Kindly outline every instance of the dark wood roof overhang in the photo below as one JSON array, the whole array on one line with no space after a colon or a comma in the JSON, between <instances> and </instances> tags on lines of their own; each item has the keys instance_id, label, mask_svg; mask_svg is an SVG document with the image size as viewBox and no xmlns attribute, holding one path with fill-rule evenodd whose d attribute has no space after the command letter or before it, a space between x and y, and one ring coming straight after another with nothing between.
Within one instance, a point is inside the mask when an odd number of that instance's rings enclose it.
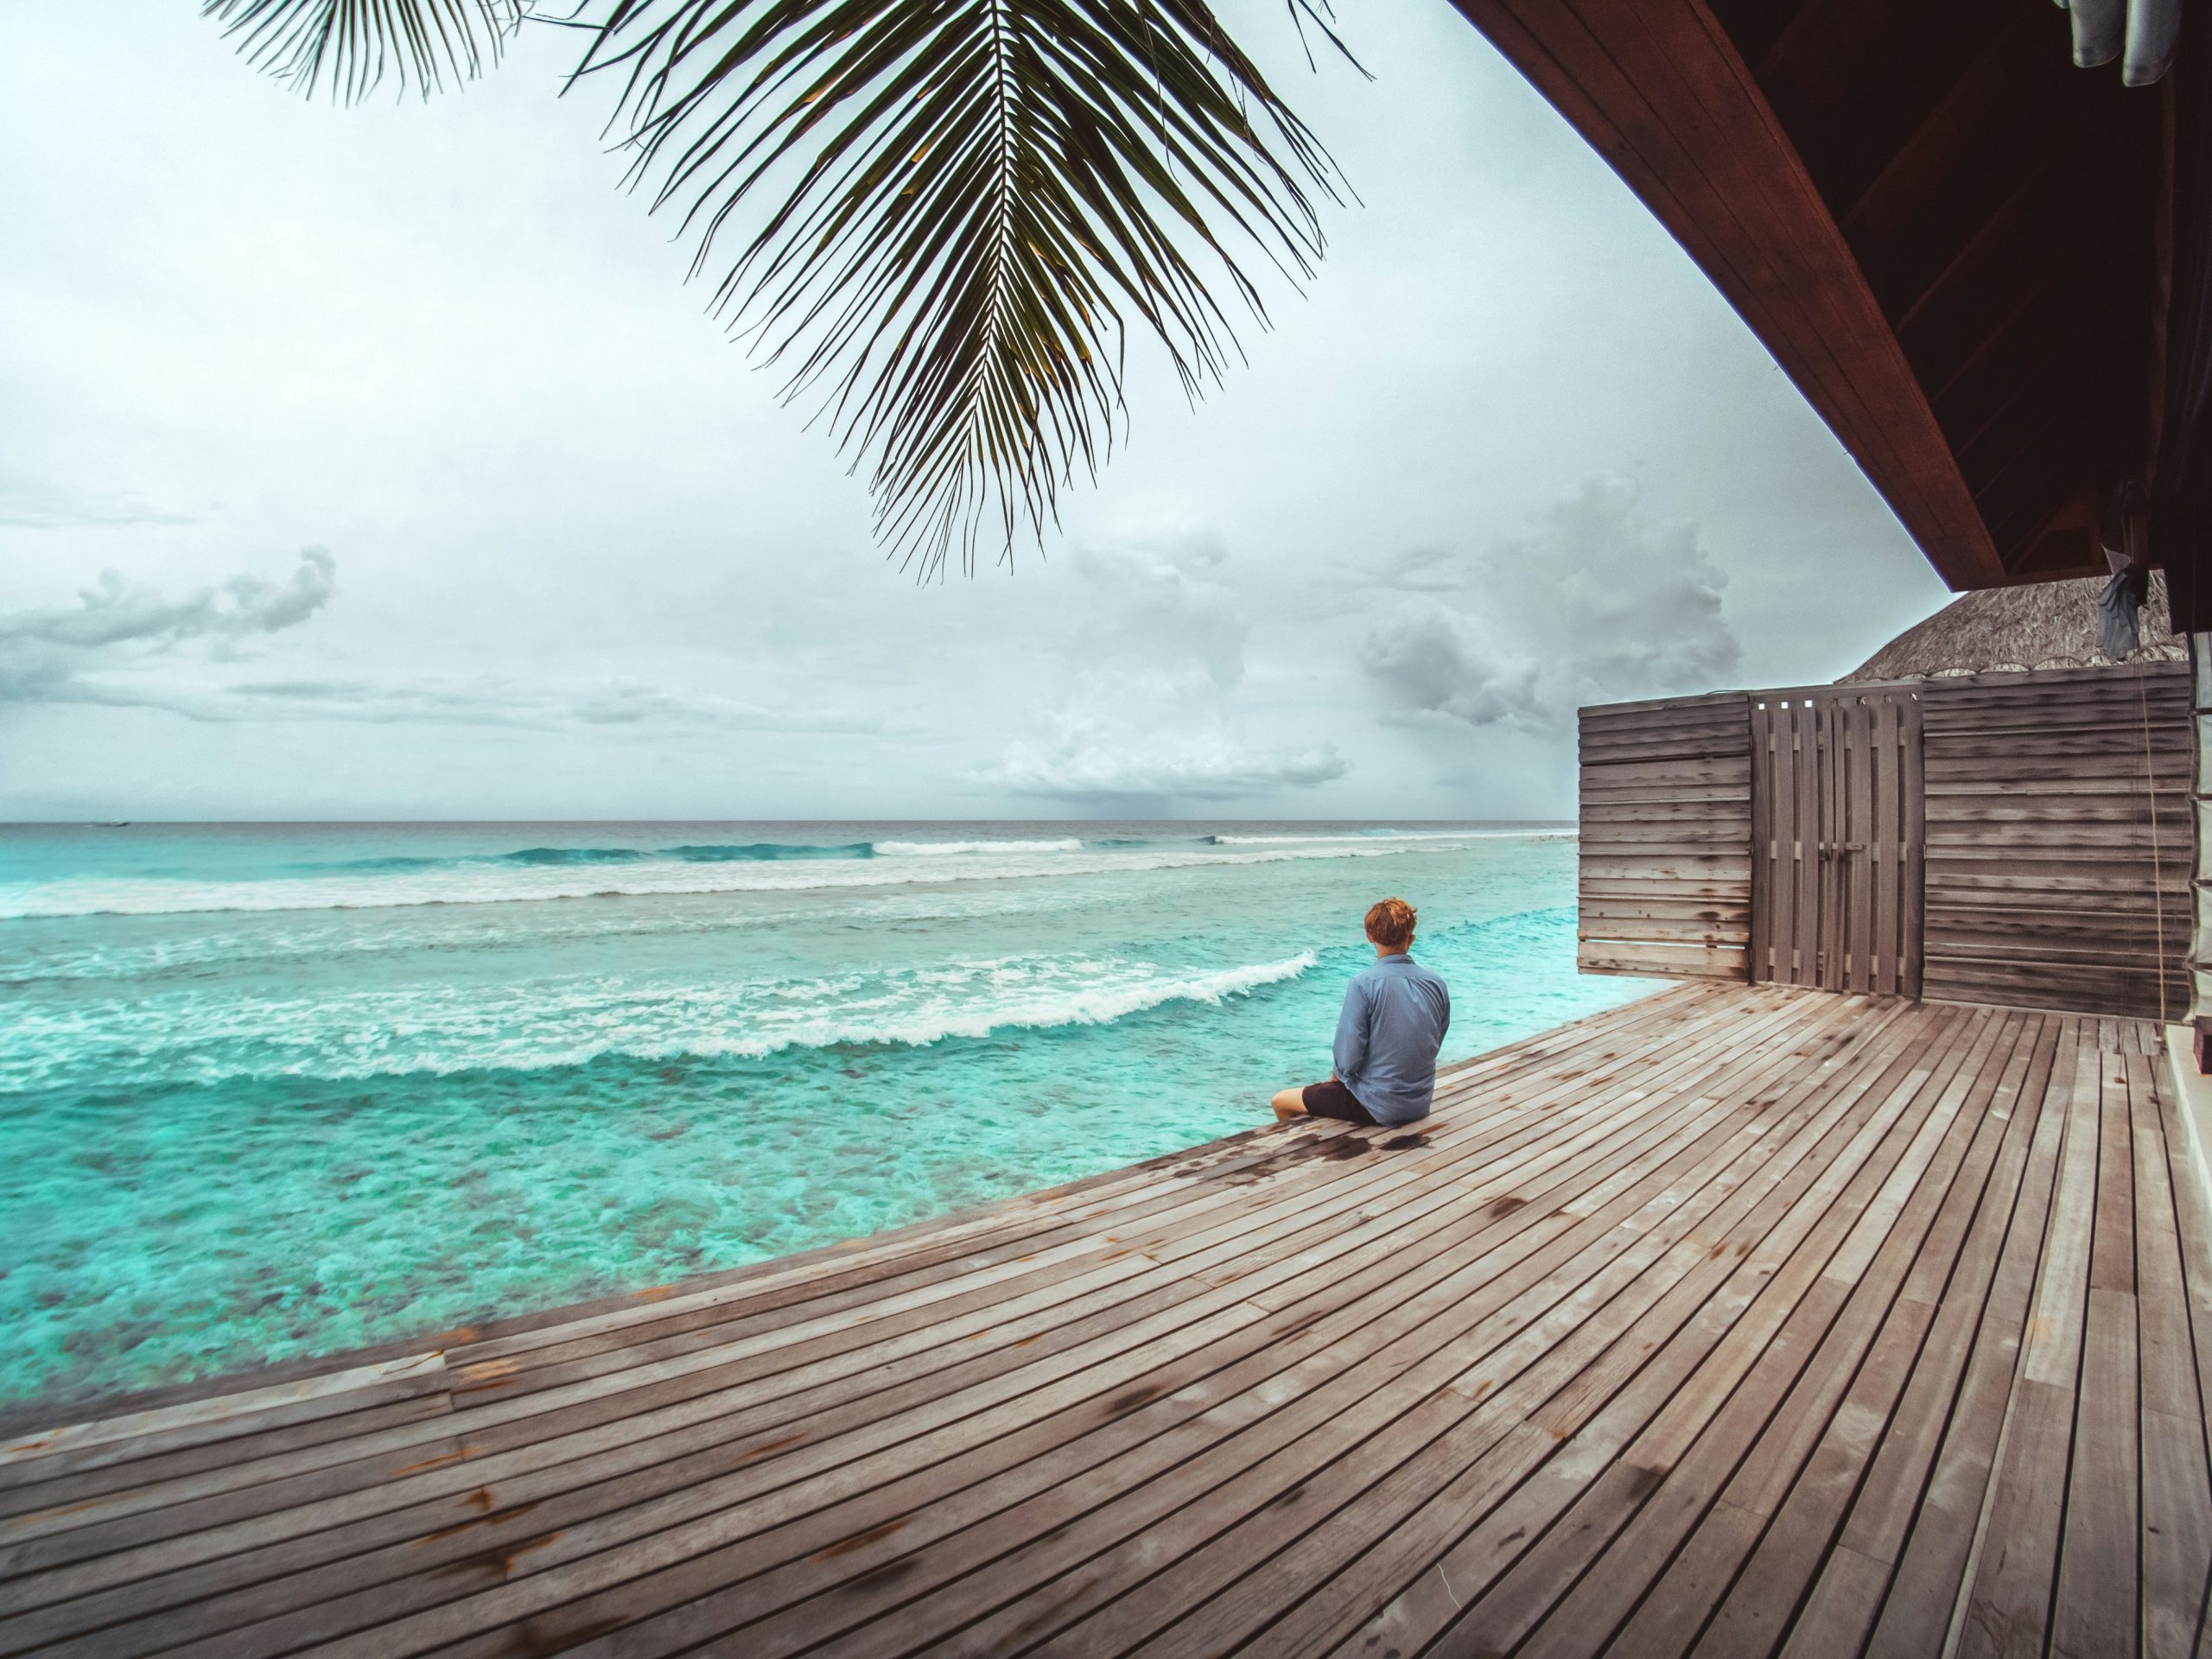
<instances>
[{"instance_id":1,"label":"dark wood roof overhang","mask_svg":"<svg viewBox=\"0 0 2212 1659\"><path fill-rule=\"evenodd\" d=\"M2184 148L2190 141L2188 89L2202 81L2207 19L2192 5L2179 72L2152 89L2123 86L2119 70L2075 68L2068 13L2043 0L1456 0L1461 10L1609 162L1715 283L1842 442L1949 586L1968 589L2103 573L2115 490L2172 470L2158 452L2162 400L2174 402L2167 290L2202 296L2205 260L2189 265L2190 215L2169 219L2176 195L2212 206L2173 164L2178 82ZM2206 401L2200 391L2184 423L2193 432Z\"/></svg>"}]
</instances>

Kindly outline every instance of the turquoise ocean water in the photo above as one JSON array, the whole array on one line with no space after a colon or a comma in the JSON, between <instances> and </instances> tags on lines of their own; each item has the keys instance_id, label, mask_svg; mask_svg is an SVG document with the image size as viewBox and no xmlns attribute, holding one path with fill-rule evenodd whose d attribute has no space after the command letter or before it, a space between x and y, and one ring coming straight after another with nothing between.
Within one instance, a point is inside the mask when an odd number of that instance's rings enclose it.
<instances>
[{"instance_id":1,"label":"turquoise ocean water","mask_svg":"<svg viewBox=\"0 0 2212 1659\"><path fill-rule=\"evenodd\" d=\"M1572 835L1529 826L1233 823L663 823L0 827L0 1404L176 1382L550 1306L801 1249L1106 1169L1262 1123L1273 1090L1322 1076L1344 982L1370 957L1358 920L1373 899L1395 893L1421 911L1418 955L1452 982L1456 1014L1445 1058L1459 1058L1655 988L1574 973Z\"/></svg>"}]
</instances>

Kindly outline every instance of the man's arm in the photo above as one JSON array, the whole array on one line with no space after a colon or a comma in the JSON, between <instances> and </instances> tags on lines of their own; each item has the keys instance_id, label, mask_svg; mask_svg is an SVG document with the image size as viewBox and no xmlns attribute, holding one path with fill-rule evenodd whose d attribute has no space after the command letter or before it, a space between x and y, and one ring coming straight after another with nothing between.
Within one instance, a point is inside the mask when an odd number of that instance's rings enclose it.
<instances>
[{"instance_id":1,"label":"man's arm","mask_svg":"<svg viewBox=\"0 0 2212 1659\"><path fill-rule=\"evenodd\" d=\"M1334 1077L1348 1082L1362 1070L1367 1052L1370 1008L1363 985L1356 980L1347 989L1333 1041Z\"/></svg>"}]
</instances>

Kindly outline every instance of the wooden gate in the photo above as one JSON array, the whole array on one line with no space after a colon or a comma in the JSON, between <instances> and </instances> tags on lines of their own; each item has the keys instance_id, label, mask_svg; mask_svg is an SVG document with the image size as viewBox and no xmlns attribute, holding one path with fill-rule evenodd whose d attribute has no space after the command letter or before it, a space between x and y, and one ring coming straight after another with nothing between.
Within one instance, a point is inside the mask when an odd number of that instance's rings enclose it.
<instances>
[{"instance_id":1,"label":"wooden gate","mask_svg":"<svg viewBox=\"0 0 2212 1659\"><path fill-rule=\"evenodd\" d=\"M1921 702L1912 689L1840 686L1756 694L1751 699L1752 847L1750 978L1840 991L1919 996L1922 986L1924 828Z\"/></svg>"}]
</instances>

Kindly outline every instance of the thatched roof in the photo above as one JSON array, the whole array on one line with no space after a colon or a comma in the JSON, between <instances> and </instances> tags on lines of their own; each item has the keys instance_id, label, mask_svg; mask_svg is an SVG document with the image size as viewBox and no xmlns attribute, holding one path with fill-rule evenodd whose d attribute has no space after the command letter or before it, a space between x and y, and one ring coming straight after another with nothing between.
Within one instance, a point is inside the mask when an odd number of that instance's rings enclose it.
<instances>
[{"instance_id":1,"label":"thatched roof","mask_svg":"<svg viewBox=\"0 0 2212 1659\"><path fill-rule=\"evenodd\" d=\"M1898 636L1838 683L1936 677L1985 671L2113 665L2114 661L2097 649L2096 607L2105 580L2091 578L1980 590L1964 594L1937 613ZM2183 641L2166 627L2167 609L2163 575L2152 573L2149 601L2138 614L2142 647L2119 661L2179 660L2187 655Z\"/></svg>"}]
</instances>

